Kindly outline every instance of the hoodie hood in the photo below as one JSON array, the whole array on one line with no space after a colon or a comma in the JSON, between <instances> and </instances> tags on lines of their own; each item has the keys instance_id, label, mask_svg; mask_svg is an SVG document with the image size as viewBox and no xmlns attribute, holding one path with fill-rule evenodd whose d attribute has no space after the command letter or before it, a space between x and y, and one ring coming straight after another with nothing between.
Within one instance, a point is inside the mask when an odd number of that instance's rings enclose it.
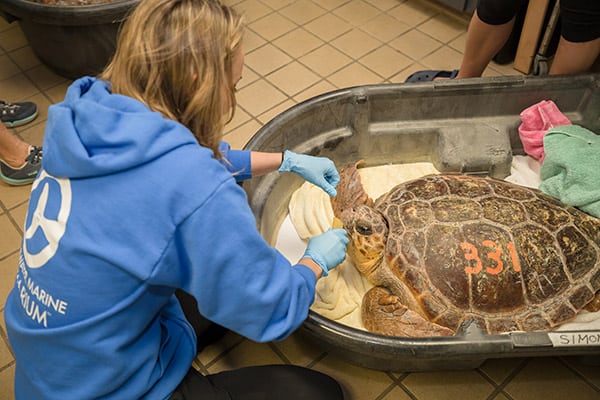
<instances>
[{"instance_id":1,"label":"hoodie hood","mask_svg":"<svg viewBox=\"0 0 600 400\"><path fill-rule=\"evenodd\" d=\"M95 78L85 77L77 80L69 87L63 102L50 106L44 141L43 168L55 177L84 178L106 175L133 168L150 161L180 146L197 143L192 133L183 125L175 121L164 118L160 113L152 111L143 103L129 97L111 93L110 83Z\"/></svg>"}]
</instances>

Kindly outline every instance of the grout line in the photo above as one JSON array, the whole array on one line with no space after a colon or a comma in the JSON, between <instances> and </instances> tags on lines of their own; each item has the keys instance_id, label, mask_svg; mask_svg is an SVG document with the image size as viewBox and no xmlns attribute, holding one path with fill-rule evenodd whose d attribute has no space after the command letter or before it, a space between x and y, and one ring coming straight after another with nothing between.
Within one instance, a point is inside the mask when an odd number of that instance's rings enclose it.
<instances>
[{"instance_id":1,"label":"grout line","mask_svg":"<svg viewBox=\"0 0 600 400\"><path fill-rule=\"evenodd\" d=\"M1 367L0 368L0 373L1 373L15 365L16 365L16 362L13 356L13 360L6 365Z\"/></svg>"},{"instance_id":2,"label":"grout line","mask_svg":"<svg viewBox=\"0 0 600 400\"><path fill-rule=\"evenodd\" d=\"M286 364L293 364L291 365L295 364L289 360L285 355L274 343L270 342L267 343L267 344L270 349Z\"/></svg>"},{"instance_id":3,"label":"grout line","mask_svg":"<svg viewBox=\"0 0 600 400\"><path fill-rule=\"evenodd\" d=\"M207 370L230 353L237 347L245 340L244 337L240 337L238 341L235 342L229 347L219 354L213 359L205 364L203 363L202 362L203 365Z\"/></svg>"},{"instance_id":4,"label":"grout line","mask_svg":"<svg viewBox=\"0 0 600 400\"><path fill-rule=\"evenodd\" d=\"M556 357L556 358L559 362L565 366L579 378L592 387L595 391L600 392L600 387L597 386L591 381L574 366L570 363L563 357ZM600 359L600 355L595 355L598 356Z\"/></svg>"},{"instance_id":5,"label":"grout line","mask_svg":"<svg viewBox=\"0 0 600 400\"><path fill-rule=\"evenodd\" d=\"M482 370L478 367L479 368L475 368L475 371L485 380L492 385L494 389L487 399L490 400L494 398L500 393L502 392L502 391L498 384Z\"/></svg>"},{"instance_id":6,"label":"grout line","mask_svg":"<svg viewBox=\"0 0 600 400\"><path fill-rule=\"evenodd\" d=\"M381 400L385 398L397 385L395 382L392 382L389 386L380 393L374 400Z\"/></svg>"},{"instance_id":7,"label":"grout line","mask_svg":"<svg viewBox=\"0 0 600 400\"><path fill-rule=\"evenodd\" d=\"M409 387L405 386L403 382L398 382L397 384L405 393L410 399L415 400L419 400L416 395L411 392L408 388ZM408 374L407 375L408 377Z\"/></svg>"},{"instance_id":8,"label":"grout line","mask_svg":"<svg viewBox=\"0 0 600 400\"><path fill-rule=\"evenodd\" d=\"M497 385L496 389L488 396L487 400L492 400L500 393L505 395L511 400L513 399L504 392L505 387L511 382L513 378L517 375L528 365L531 360L530 358L525 358L501 383ZM481 375L487 375L481 371L477 368Z\"/></svg>"},{"instance_id":9,"label":"grout line","mask_svg":"<svg viewBox=\"0 0 600 400\"><path fill-rule=\"evenodd\" d=\"M324 359L324 358L330 353L324 352L318 356L311 362L305 367L311 369L318 363Z\"/></svg>"}]
</instances>

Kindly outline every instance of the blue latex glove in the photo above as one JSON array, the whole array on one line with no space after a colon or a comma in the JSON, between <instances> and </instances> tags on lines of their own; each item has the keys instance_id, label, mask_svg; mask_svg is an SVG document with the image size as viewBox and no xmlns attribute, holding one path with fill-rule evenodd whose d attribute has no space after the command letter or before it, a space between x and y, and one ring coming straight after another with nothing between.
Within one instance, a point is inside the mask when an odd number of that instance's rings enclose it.
<instances>
[{"instance_id":1,"label":"blue latex glove","mask_svg":"<svg viewBox=\"0 0 600 400\"><path fill-rule=\"evenodd\" d=\"M340 181L340 177L334 163L330 159L323 157L316 157L307 155L299 154L286 150L283 157L283 161L278 171L281 172L293 172L299 175L307 181L312 183L324 190L329 195L335 197L337 193L335 189Z\"/></svg>"},{"instance_id":2,"label":"blue latex glove","mask_svg":"<svg viewBox=\"0 0 600 400\"><path fill-rule=\"evenodd\" d=\"M302 258L309 258L316 262L323 270L323 276L327 276L329 271L344 261L346 254L346 250L349 240L345 229L330 229L320 235L311 238L304 254Z\"/></svg>"}]
</instances>

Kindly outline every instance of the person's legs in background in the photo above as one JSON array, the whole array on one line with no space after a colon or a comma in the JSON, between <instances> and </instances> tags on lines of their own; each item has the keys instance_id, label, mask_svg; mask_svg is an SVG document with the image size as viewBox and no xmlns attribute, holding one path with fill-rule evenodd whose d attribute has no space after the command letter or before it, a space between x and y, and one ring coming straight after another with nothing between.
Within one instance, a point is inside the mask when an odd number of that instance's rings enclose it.
<instances>
[{"instance_id":1,"label":"person's legs in background","mask_svg":"<svg viewBox=\"0 0 600 400\"><path fill-rule=\"evenodd\" d=\"M600 53L600 2L584 0L560 0L561 36L549 73L553 75L560 74L572 74L585 72L590 70Z\"/></svg>"},{"instance_id":2,"label":"person's legs in background","mask_svg":"<svg viewBox=\"0 0 600 400\"><path fill-rule=\"evenodd\" d=\"M42 151L41 147L32 146L11 133L6 126L13 127L22 125L31 121L37 116L37 107L33 102L11 103L0 101L0 148L0 179L11 185L20 185L29 183L34 180L41 165Z\"/></svg>"},{"instance_id":3,"label":"person's legs in background","mask_svg":"<svg viewBox=\"0 0 600 400\"><path fill-rule=\"evenodd\" d=\"M508 39L513 29L516 14L522 6L524 0L480 0L470 22L467 32L467 37L463 59L456 78L479 77L493 58L502 48Z\"/></svg>"},{"instance_id":4,"label":"person's legs in background","mask_svg":"<svg viewBox=\"0 0 600 400\"><path fill-rule=\"evenodd\" d=\"M470 22L467 35L464 55L456 78L480 77L489 63L500 50L508 39L513 29L515 19L513 17L509 22L498 25L491 25L483 22L475 11Z\"/></svg>"}]
</instances>

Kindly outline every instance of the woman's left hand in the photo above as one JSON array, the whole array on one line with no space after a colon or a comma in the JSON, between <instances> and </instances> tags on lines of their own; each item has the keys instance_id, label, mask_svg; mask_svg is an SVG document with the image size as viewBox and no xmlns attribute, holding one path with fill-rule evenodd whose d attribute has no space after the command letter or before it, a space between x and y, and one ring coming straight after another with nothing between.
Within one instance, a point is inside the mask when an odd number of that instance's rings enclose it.
<instances>
[{"instance_id":1,"label":"woman's left hand","mask_svg":"<svg viewBox=\"0 0 600 400\"><path fill-rule=\"evenodd\" d=\"M324 190L330 196L335 197L337 193L336 188L340 180L339 174L332 160L324 157L318 157L300 154L285 150L282 163L279 168L279 172L293 172L299 175L307 181L312 183Z\"/></svg>"}]
</instances>

